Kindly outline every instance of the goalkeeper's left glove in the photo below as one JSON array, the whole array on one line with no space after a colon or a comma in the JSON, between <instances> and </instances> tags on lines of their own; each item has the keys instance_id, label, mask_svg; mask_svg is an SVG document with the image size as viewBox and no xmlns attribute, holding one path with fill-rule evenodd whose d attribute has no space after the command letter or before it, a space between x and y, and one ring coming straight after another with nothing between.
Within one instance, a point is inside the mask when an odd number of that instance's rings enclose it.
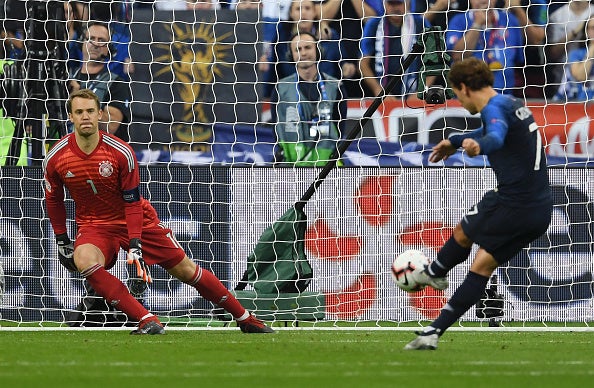
<instances>
[{"instance_id":1,"label":"goalkeeper's left glove","mask_svg":"<svg viewBox=\"0 0 594 388\"><path fill-rule=\"evenodd\" d=\"M74 251L74 247L73 243L69 238L67 233L63 233L55 236L58 247L58 258L62 266L63 266L68 270L72 272L78 272L78 269L75 264L73 256Z\"/></svg>"},{"instance_id":2,"label":"goalkeeper's left glove","mask_svg":"<svg viewBox=\"0 0 594 388\"><path fill-rule=\"evenodd\" d=\"M129 244L130 248L128 252L127 259L127 264L135 266L138 278L139 278L148 283L152 283L152 278L149 271L148 267L145 262L142 256L142 247L141 240L137 238L131 239Z\"/></svg>"}]
</instances>

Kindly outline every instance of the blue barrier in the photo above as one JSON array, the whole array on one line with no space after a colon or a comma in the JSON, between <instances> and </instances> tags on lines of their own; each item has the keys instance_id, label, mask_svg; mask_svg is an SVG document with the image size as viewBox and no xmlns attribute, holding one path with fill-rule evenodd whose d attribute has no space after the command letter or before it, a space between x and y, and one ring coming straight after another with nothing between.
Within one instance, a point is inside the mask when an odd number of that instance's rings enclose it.
<instances>
[{"instance_id":1,"label":"blue barrier","mask_svg":"<svg viewBox=\"0 0 594 388\"><path fill-rule=\"evenodd\" d=\"M174 163L202 165L207 164L242 166L248 165L261 166L269 166L274 163L275 141L273 126L264 126L216 124L213 127L213 136L210 152L186 151L141 150L136 153L140 163L146 164L159 163ZM345 166L413 167L437 167L445 165L451 167L488 167L488 161L482 156L471 158L460 151L449 157L447 161L438 163L431 163L427 160L431 152L431 145L412 142L405 143L383 142L370 138L362 138L354 141L343 156ZM593 161L586 158L547 156L547 162L549 166L563 167L594 167Z\"/></svg>"}]
</instances>

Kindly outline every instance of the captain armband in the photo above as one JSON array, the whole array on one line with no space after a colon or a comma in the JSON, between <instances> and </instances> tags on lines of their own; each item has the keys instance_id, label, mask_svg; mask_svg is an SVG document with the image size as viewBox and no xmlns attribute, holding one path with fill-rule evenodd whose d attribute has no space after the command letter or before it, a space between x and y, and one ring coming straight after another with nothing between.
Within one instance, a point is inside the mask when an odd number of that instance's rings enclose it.
<instances>
[{"instance_id":1,"label":"captain armband","mask_svg":"<svg viewBox=\"0 0 594 388\"><path fill-rule=\"evenodd\" d=\"M139 189L137 186L136 188L129 190L127 190L123 191L123 197L124 201L128 203L132 203L136 202L140 200L140 196Z\"/></svg>"}]
</instances>

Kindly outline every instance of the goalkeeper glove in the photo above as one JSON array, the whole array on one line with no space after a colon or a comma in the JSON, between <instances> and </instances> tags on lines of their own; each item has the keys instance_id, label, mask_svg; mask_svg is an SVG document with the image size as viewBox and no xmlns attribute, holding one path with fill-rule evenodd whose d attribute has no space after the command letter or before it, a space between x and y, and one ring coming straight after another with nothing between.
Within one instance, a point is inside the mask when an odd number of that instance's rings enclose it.
<instances>
[{"instance_id":1,"label":"goalkeeper glove","mask_svg":"<svg viewBox=\"0 0 594 388\"><path fill-rule=\"evenodd\" d=\"M63 266L68 270L72 272L78 272L78 268L75 266L73 255L74 251L74 247L73 243L69 238L67 233L62 233L64 234L56 235L56 240L58 248L58 258L62 266Z\"/></svg>"},{"instance_id":2,"label":"goalkeeper glove","mask_svg":"<svg viewBox=\"0 0 594 388\"><path fill-rule=\"evenodd\" d=\"M131 239L129 244L130 246L127 257L127 264L135 266L138 278L142 279L144 282L151 283L152 279L148 267L144 261L142 255L142 247L141 240L137 238Z\"/></svg>"}]
</instances>

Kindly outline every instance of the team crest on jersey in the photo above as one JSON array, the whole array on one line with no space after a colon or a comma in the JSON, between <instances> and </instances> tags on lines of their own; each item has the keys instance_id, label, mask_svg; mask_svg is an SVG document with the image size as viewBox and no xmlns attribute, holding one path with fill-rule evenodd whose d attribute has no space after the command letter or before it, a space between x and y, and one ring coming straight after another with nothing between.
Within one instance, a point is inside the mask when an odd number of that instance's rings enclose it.
<instances>
[{"instance_id":1,"label":"team crest on jersey","mask_svg":"<svg viewBox=\"0 0 594 388\"><path fill-rule=\"evenodd\" d=\"M108 177L112 175L113 171L113 167L110 161L102 161L99 165L99 174L103 177Z\"/></svg>"}]
</instances>

